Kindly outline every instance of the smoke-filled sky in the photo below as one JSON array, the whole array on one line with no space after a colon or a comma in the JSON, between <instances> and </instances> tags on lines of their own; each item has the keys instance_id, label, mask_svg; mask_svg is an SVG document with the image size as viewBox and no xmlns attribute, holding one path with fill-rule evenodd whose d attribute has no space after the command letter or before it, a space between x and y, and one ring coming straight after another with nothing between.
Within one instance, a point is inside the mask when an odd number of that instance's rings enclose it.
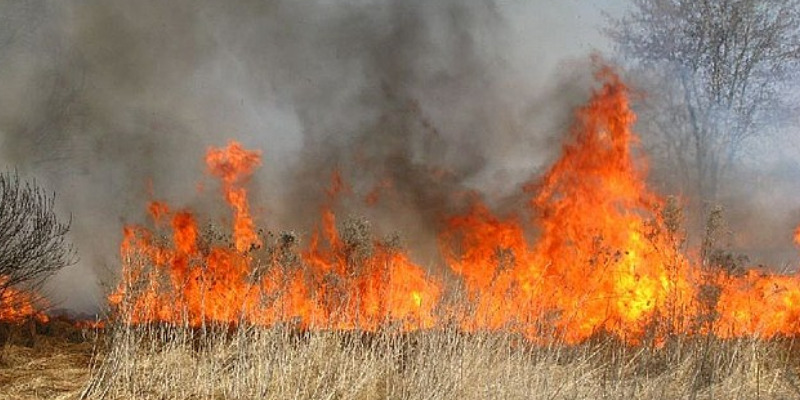
<instances>
[{"instance_id":1,"label":"smoke-filled sky","mask_svg":"<svg viewBox=\"0 0 800 400\"><path fill-rule=\"evenodd\" d=\"M80 262L57 275L49 289L62 307L93 312L103 303L99 281L118 269L117 250L123 224L144 221L146 200L156 198L224 217L215 182L203 174L202 157L208 146L224 146L230 138L263 152L264 163L251 182L253 203L260 223L270 229L296 229L307 232L333 169L339 170L356 192L366 192L388 178L398 194L369 216L374 223L405 234L410 248L432 246L431 216L456 208L450 194L478 190L498 207L511 200L518 184L530 178L556 155L573 107L584 101L591 86L589 54L608 52L609 44L599 31L604 22L603 11L616 16L625 9L625 1L533 0L318 0L162 1L156 0L0 1L0 163L56 192L59 212L72 216L71 238L78 248Z\"/></svg>"}]
</instances>

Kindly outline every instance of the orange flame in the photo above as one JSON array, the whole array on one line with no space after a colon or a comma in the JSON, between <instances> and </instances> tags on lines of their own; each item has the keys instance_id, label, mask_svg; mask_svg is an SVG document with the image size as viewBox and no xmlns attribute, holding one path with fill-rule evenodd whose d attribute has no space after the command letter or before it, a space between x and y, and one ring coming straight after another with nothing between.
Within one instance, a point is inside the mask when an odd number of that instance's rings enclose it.
<instances>
[{"instance_id":1,"label":"orange flame","mask_svg":"<svg viewBox=\"0 0 800 400\"><path fill-rule=\"evenodd\" d=\"M722 337L793 335L800 333L800 277L751 271L741 276L703 269L683 253L678 233L670 231L660 212L667 203L645 186L646 163L637 148L638 139L631 129L636 118L629 105L628 89L609 68L602 68L597 75L601 84L586 105L577 111L577 118L561 156L542 177L527 185L532 229L526 229L528 222L516 215L499 217L477 199L464 215L450 216L438 237L443 261L462 285L444 286L447 277L434 278L402 251L370 238L351 238L340 231L334 211L337 197L350 190L338 172L333 174L327 201L321 209L319 226L305 248L295 251L293 238L259 237L251 216L244 182L260 163L260 155L232 141L226 148L210 149L206 157L209 173L221 179L224 197L233 212L232 245L199 232L195 215L187 211L172 211L165 203L151 203L149 212L157 225L172 232L167 238L141 226L126 226L122 243L123 280L109 299L114 307L127 309L127 323L165 322L198 325L209 322L262 324L291 323L304 328L318 328L375 330L387 325L407 330L435 328L454 321L464 331L497 330L519 332L535 342L579 343L599 334L611 334L636 345L649 337L660 343L670 334L715 334ZM447 291L455 291L463 287L463 297L457 301L445 301ZM379 200L376 190L367 195L368 203Z\"/></svg>"},{"instance_id":2,"label":"orange flame","mask_svg":"<svg viewBox=\"0 0 800 400\"><path fill-rule=\"evenodd\" d=\"M234 212L233 232L234 248L222 244L208 244L202 247L195 217L187 211L171 212L163 203L152 203L149 209L155 222L171 215L171 241L159 240L153 232L141 226L126 227L121 248L123 263L123 281L108 300L116 307L129 307L128 323L165 322L187 322L194 327L207 322L237 323L243 321L261 324L292 322L304 327L321 326L332 328L374 330L386 323L397 324L407 330L434 326L434 312L440 293L439 286L404 254L379 243L374 244L374 252L354 261L351 247L339 238L334 214L327 205L322 212L323 241L316 232L308 249L302 253L305 269L290 269L269 257L255 258L252 253L264 244L255 232L245 189L236 185L252 173L260 161L258 153L244 150L236 143L231 143L226 149L209 149L206 159L210 172L222 179L224 196ZM345 187L340 176L335 173L328 193L331 203Z\"/></svg>"},{"instance_id":3,"label":"orange flame","mask_svg":"<svg viewBox=\"0 0 800 400\"><path fill-rule=\"evenodd\" d=\"M39 310L42 308L43 304L39 304L44 300L32 293L11 287L5 285L8 281L8 277L0 276L0 322L11 323L19 323L29 319L33 318L41 322L46 322L49 320L48 316Z\"/></svg>"},{"instance_id":4,"label":"orange flame","mask_svg":"<svg viewBox=\"0 0 800 400\"><path fill-rule=\"evenodd\" d=\"M794 234L794 243L799 246L800 246L800 226L799 226L795 229Z\"/></svg>"},{"instance_id":5,"label":"orange flame","mask_svg":"<svg viewBox=\"0 0 800 400\"><path fill-rule=\"evenodd\" d=\"M482 206L474 207L472 215L451 220L451 227L460 230L465 240L460 243L465 250L458 257L446 249L451 268L464 277L473 298L477 298L477 312L470 324L476 328L497 329L501 327L518 326L532 339L556 336L570 343L582 341L599 332L609 332L633 340L641 337L657 312L664 312L672 306L689 312L692 294L689 266L664 235L658 215L652 211L661 204L660 200L646 189L643 176L631 153L635 138L630 129L635 117L628 104L626 87L608 70L602 70L599 76L605 82L588 104L577 112L578 121L572 131L571 142L564 146L562 156L538 182L525 188L534 195L530 203L540 235L531 249L525 242L521 225L515 220L499 221Z\"/></svg>"},{"instance_id":6,"label":"orange flame","mask_svg":"<svg viewBox=\"0 0 800 400\"><path fill-rule=\"evenodd\" d=\"M244 150L237 142L231 142L226 149L210 149L206 156L206 162L210 173L223 181L223 190L226 199L234 211L233 235L236 249L242 251L261 246L261 243L255 232L254 223L249 213L246 189L237 186L241 181L252 174L255 169L260 163L260 152Z\"/></svg>"},{"instance_id":7,"label":"orange flame","mask_svg":"<svg viewBox=\"0 0 800 400\"><path fill-rule=\"evenodd\" d=\"M333 204L326 204L322 210L322 241L318 231L313 234L309 248L302 256L323 291L323 303L338 303L334 314L327 313L323 315L327 325L347 329L355 328L374 330L386 322L400 323L405 329L431 328L436 322L434 311L440 296L440 285L425 275L423 269L411 262L407 255L382 243L372 243L371 249L359 249L355 243L346 243L340 236L336 227L336 217L331 208ZM344 190L345 186L339 174L334 172L331 186L327 191L331 203ZM335 286L320 282L332 279L339 283ZM371 243L360 243L367 246Z\"/></svg>"}]
</instances>

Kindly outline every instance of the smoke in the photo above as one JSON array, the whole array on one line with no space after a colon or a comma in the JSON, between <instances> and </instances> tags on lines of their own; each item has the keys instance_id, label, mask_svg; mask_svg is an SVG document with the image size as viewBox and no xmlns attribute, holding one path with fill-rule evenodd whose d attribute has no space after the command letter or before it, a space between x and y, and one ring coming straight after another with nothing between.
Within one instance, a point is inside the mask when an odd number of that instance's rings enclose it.
<instances>
[{"instance_id":1,"label":"smoke","mask_svg":"<svg viewBox=\"0 0 800 400\"><path fill-rule=\"evenodd\" d=\"M101 283L118 269L117 250L123 224L144 221L145 202L154 197L222 218L228 211L219 203L216 184L203 174L202 157L208 146L223 146L230 138L263 152L264 164L252 181L251 197L259 221L268 229L297 229L309 233L333 171L339 171L350 189L337 206L344 214L366 215L381 234L398 231L419 257L428 257L436 243L433 234L441 216L462 208L476 192L498 207L515 201L519 185L555 156L574 107L586 98L590 84L587 61L587 55L599 37L592 26L599 21L599 8L572 2L508 2L447 0L255 1L35 1L1 3L0 54L0 160L57 193L57 204L64 216L72 215L72 236L82 261L57 276L49 289L62 306L89 312L103 304ZM573 41L562 38L578 21L583 28Z\"/></svg>"},{"instance_id":2,"label":"smoke","mask_svg":"<svg viewBox=\"0 0 800 400\"><path fill-rule=\"evenodd\" d=\"M637 128L651 164L649 186L661 194L678 194L686 208L684 225L688 233L688 243L691 248L699 246L705 234L707 218L711 209L721 205L725 222L724 233L719 244L720 250L747 257L749 264L776 267L782 270L792 269L798 260L797 246L793 243L794 231L799 221L800 211L795 200L797 191L797 177L800 172L795 132L798 126L794 106L788 107L773 99L769 109L759 109L754 125L760 129L735 149L741 156L733 161L723 159L724 149L733 148L730 132L735 132L732 122L741 117L728 110L716 109L706 116L709 126L717 133L707 138L707 143L714 143L715 153L706 153L699 158L693 140L691 117L687 111L684 94L664 70L654 66L646 69L634 68L627 72L625 79L638 93L634 98L634 105L638 118ZM698 164L702 158L709 166L710 155L717 155L716 162L724 164L717 179L716 199L710 200L702 195L703 187L712 181L708 177L701 179ZM785 104L793 104L788 97Z\"/></svg>"}]
</instances>

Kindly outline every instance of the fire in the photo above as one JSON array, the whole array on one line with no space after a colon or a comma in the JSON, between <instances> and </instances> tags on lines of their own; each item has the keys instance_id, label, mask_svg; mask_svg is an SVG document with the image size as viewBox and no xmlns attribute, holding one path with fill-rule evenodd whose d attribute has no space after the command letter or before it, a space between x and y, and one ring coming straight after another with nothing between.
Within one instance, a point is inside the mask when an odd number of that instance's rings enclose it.
<instances>
[{"instance_id":1,"label":"fire","mask_svg":"<svg viewBox=\"0 0 800 400\"><path fill-rule=\"evenodd\" d=\"M627 88L609 68L602 68L598 74L599 85L586 105L579 109L560 158L542 175L524 186L530 197L527 209L515 215L497 216L478 198L463 215L442 216L444 223L437 239L446 271L433 276L397 246L371 238L366 221L341 224L335 212L338 197L351 192L340 173L333 173L327 199L319 210L319 224L304 247L296 236L257 234L244 184L261 163L261 155L232 141L226 148L210 148L205 159L210 174L220 179L223 196L232 212L231 240L200 230L197 216L188 210L173 210L161 201L148 206L156 230L141 226L126 226L121 247L123 279L109 299L129 323L169 322L197 326L207 323L272 325L285 322L306 329L356 329L373 331L389 325L405 330L432 329L454 323L464 331L509 331L522 334L534 342L580 343L597 335L611 334L635 345L651 338L658 344L670 335L713 334L723 337L794 335L800 333L800 277L752 271L739 276L720 270L709 270L686 255L680 234L664 219L668 201L646 188L646 162L632 128L636 118L629 104ZM390 181L383 181L365 197L370 206L379 200L378 190L396 190ZM455 277L459 284L445 285Z\"/></svg>"},{"instance_id":2,"label":"fire","mask_svg":"<svg viewBox=\"0 0 800 400\"><path fill-rule=\"evenodd\" d=\"M387 323L409 329L430 328L435 324L434 312L440 295L439 285L401 251L381 243L368 243L370 250L361 251L341 238L336 227L336 217L329 205L322 209L322 231L315 233L308 248L302 252L302 268L289 265L280 257L291 243L282 242L267 249L265 241L256 234L245 190L238 185L249 176L260 162L259 153L245 150L233 141L227 148L209 150L206 159L210 174L220 178L225 199L233 211L232 246L221 243L203 243L195 216L187 211L172 212L166 204L155 202L148 207L155 224L168 217L170 221L171 238L167 241L143 226L126 226L121 249L123 264L123 281L108 300L116 307L128 307L128 323L165 322L186 322L194 327L207 322L235 324L243 321L266 325L289 321L305 328L316 327L374 330ZM337 174L328 193L332 202L345 185Z\"/></svg>"},{"instance_id":3,"label":"fire","mask_svg":"<svg viewBox=\"0 0 800 400\"><path fill-rule=\"evenodd\" d=\"M625 87L610 71L604 70L599 74L604 83L587 105L578 111L570 142L564 145L562 156L541 179L528 185L526 190L532 194L530 206L535 215L532 222L541 233L532 245L526 244L519 220L501 221L490 215L484 206L476 206L470 216L453 218L449 227L461 233L463 253L446 252L452 269L464 277L472 297L478 306L468 325L475 328L496 329L511 325L523 327L522 331L533 339L557 336L570 343L582 341L600 332L608 332L634 340L642 336L657 314L678 307L684 312L690 311L693 294L689 265L669 239L656 211L663 202L646 188L640 160L635 160L631 150L637 140L630 129L636 117L629 107Z\"/></svg>"},{"instance_id":4,"label":"fire","mask_svg":"<svg viewBox=\"0 0 800 400\"><path fill-rule=\"evenodd\" d=\"M795 229L794 234L794 241L796 245L800 246L800 226L799 226Z\"/></svg>"},{"instance_id":5,"label":"fire","mask_svg":"<svg viewBox=\"0 0 800 400\"><path fill-rule=\"evenodd\" d=\"M719 319L715 333L721 337L737 337L754 335L766 338L781 335L786 336L800 334L800 279L796 276L788 276L772 275L752 270L741 277L731 278L722 278L721 287L725 289L721 292L718 305Z\"/></svg>"},{"instance_id":6,"label":"fire","mask_svg":"<svg viewBox=\"0 0 800 400\"><path fill-rule=\"evenodd\" d=\"M441 290L439 284L425 275L424 270L412 262L406 254L383 243L355 238L348 240L342 238L336 226L336 217L332 210L332 204L326 204L322 209L322 232L314 232L308 251L303 252L303 259L309 267L310 275L323 290L323 302L337 304L332 313L326 311L323 316L327 325L348 329L356 328L374 330L387 322L399 323L406 329L430 328L435 324L434 309L438 302ZM345 189L340 174L334 173L331 186L327 191L330 202L335 202L336 197ZM335 285L323 284L326 279L341 283Z\"/></svg>"},{"instance_id":7,"label":"fire","mask_svg":"<svg viewBox=\"0 0 800 400\"><path fill-rule=\"evenodd\" d=\"M246 188L236 186L239 182L251 174L260 163L260 152L245 151L238 143L232 143L225 149L210 149L207 154L206 161L210 173L223 181L223 190L227 201L234 210L234 216L233 233L236 249L241 252L253 247L257 247L262 244L255 233L254 223L249 214Z\"/></svg>"},{"instance_id":8,"label":"fire","mask_svg":"<svg viewBox=\"0 0 800 400\"><path fill-rule=\"evenodd\" d=\"M6 287L9 278L0 276L0 322L9 323L19 323L29 319L33 318L41 322L47 322L49 318L47 315L40 311L42 299L37 297L33 293L12 287Z\"/></svg>"}]
</instances>

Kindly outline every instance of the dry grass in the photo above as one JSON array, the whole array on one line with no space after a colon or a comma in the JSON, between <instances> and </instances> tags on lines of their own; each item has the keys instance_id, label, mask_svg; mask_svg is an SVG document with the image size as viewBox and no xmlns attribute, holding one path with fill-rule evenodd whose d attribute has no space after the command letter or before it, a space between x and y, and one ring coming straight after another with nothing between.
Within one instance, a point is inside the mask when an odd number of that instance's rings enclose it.
<instances>
[{"instance_id":1,"label":"dry grass","mask_svg":"<svg viewBox=\"0 0 800 400\"><path fill-rule=\"evenodd\" d=\"M517 336L501 332L465 333L453 328L409 333L390 331L373 333L330 331L300 331L283 326L193 329L163 325L139 326L116 325L107 329L99 338L78 344L56 337L38 336L32 348L12 339L3 349L0 364L0 400L11 399L464 399L792 399L800 397L800 343L790 339L764 341L745 339L723 341L710 337L674 338L661 347L644 346L632 347L611 338L598 338L580 346L536 346Z\"/></svg>"},{"instance_id":2,"label":"dry grass","mask_svg":"<svg viewBox=\"0 0 800 400\"><path fill-rule=\"evenodd\" d=\"M687 340L676 339L662 348L630 347L611 339L599 339L585 345L536 347L514 336L501 333L464 334L454 330L440 330L403 334L394 332L368 333L322 331L302 332L284 328L192 329L153 326L136 328L116 327L109 332L105 359L92 371L92 379L84 394L88 398L119 399L547 399L787 399L800 397L797 375L797 346L791 341L762 342L750 340L722 341L708 338Z\"/></svg>"},{"instance_id":3,"label":"dry grass","mask_svg":"<svg viewBox=\"0 0 800 400\"><path fill-rule=\"evenodd\" d=\"M0 350L0 400L66 399L78 399L90 379L90 361L95 350L90 342L78 343L70 343L62 338L38 337L36 343L31 347L12 342Z\"/></svg>"}]
</instances>

